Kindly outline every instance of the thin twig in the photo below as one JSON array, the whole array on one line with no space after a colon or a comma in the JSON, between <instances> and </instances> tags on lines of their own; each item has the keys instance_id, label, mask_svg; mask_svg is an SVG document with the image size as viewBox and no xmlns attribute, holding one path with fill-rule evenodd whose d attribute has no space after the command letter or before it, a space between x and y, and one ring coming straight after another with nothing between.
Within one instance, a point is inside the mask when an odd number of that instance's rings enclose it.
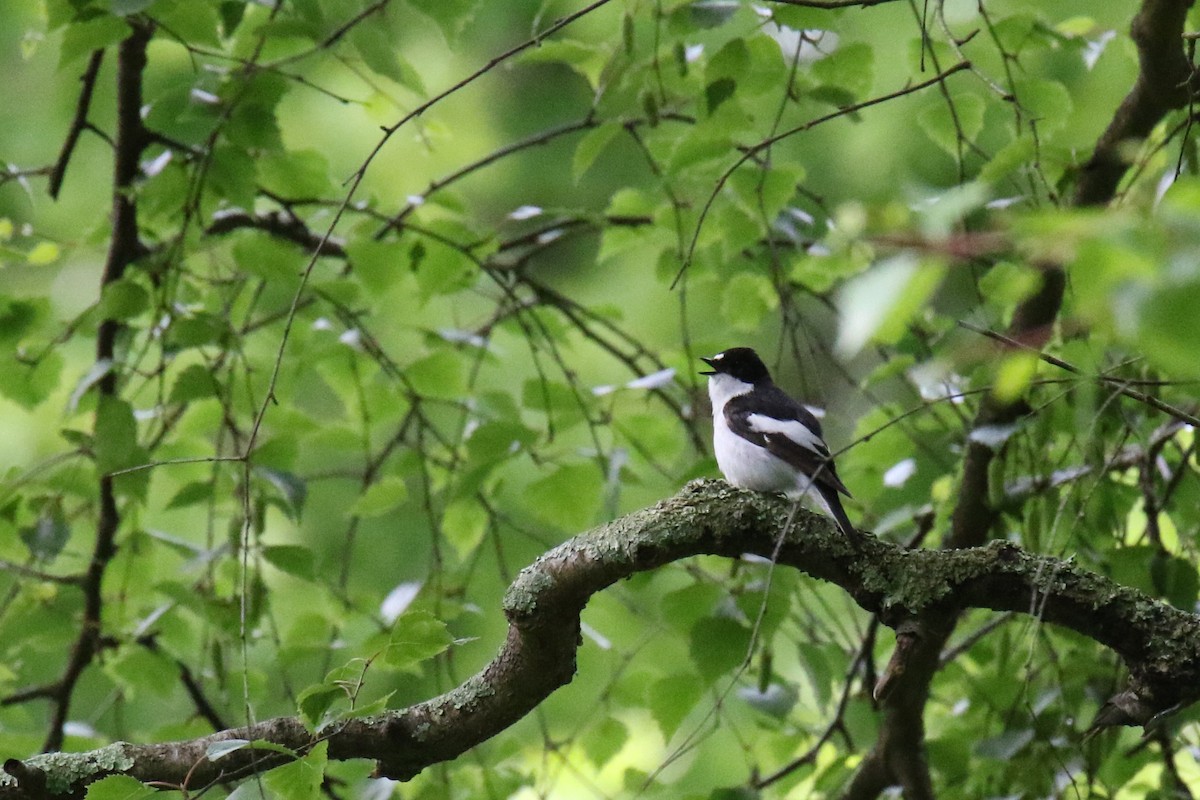
<instances>
[{"instance_id":1,"label":"thin twig","mask_svg":"<svg viewBox=\"0 0 1200 800\"><path fill-rule=\"evenodd\" d=\"M703 225L718 195L734 172L743 164L781 140L811 129L826 122L853 114L858 111L915 93L940 83L955 73L971 68L969 62L960 62L929 79L880 96L842 107L835 111L771 136L744 150L742 154L717 180L699 215L685 259L669 287L673 290L691 263Z\"/></svg>"},{"instance_id":2,"label":"thin twig","mask_svg":"<svg viewBox=\"0 0 1200 800\"><path fill-rule=\"evenodd\" d=\"M1200 427L1200 417L1164 402L1148 394L1132 388L1124 380L1104 375L1097 375L1094 379L1119 393L1169 415L1188 424ZM1087 377L1081 369L1063 360L1004 334L978 326L964 320L958 320L958 326L987 337L1011 347L1035 354L1042 361L1076 375Z\"/></svg>"},{"instance_id":3,"label":"thin twig","mask_svg":"<svg viewBox=\"0 0 1200 800\"><path fill-rule=\"evenodd\" d=\"M105 51L101 48L92 52L85 70L80 79L82 84L74 115L58 157L50 173L48 191L51 198L57 199L72 154L83 130L88 127L87 119L99 69L102 63Z\"/></svg>"}]
</instances>

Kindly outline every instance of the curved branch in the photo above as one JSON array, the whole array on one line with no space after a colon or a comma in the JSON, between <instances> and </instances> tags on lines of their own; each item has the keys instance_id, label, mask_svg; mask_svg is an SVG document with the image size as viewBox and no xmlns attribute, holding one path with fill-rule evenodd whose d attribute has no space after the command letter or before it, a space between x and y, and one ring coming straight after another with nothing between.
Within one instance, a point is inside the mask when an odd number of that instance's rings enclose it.
<instances>
[{"instance_id":1,"label":"curved branch","mask_svg":"<svg viewBox=\"0 0 1200 800\"><path fill-rule=\"evenodd\" d=\"M146 781L197 787L216 780L233 780L284 762L287 756L247 747L210 762L205 754L212 743L231 739L266 740L300 752L325 739L331 759L375 758L379 775L407 780L433 764L449 760L506 729L573 678L580 641L580 613L592 595L628 576L695 555L778 554L778 561L843 588L864 608L918 639L926 628L936 633L966 607L1026 613L1035 607L1045 621L1068 627L1116 651L1128 664L1132 680L1122 695L1135 696L1136 722L1200 697L1200 617L1172 608L1063 560L1029 554L1006 542L959 550L908 550L870 538L854 546L822 517L804 512L788 527L790 505L780 498L734 489L719 481L698 481L668 500L594 529L552 549L520 573L502 602L510 627L498 654L483 670L452 691L408 708L345 722L313 736L297 718L279 718L185 742L139 745L119 743L90 753L46 755L7 763L0 798L33 798L42 779L51 793L64 793L102 775L118 772Z\"/></svg>"},{"instance_id":2,"label":"curved branch","mask_svg":"<svg viewBox=\"0 0 1200 800\"><path fill-rule=\"evenodd\" d=\"M1111 200L1122 177L1129 167L1128 159L1122 155L1127 141L1144 139L1168 112L1186 106L1194 95L1196 75L1184 51L1183 32L1188 11L1194 0L1145 0L1131 24L1131 38L1136 46L1139 59L1139 71L1134 85L1115 112L1112 120L1098 141L1090 160L1085 164L1076 188L1075 206L1103 205Z\"/></svg>"}]
</instances>

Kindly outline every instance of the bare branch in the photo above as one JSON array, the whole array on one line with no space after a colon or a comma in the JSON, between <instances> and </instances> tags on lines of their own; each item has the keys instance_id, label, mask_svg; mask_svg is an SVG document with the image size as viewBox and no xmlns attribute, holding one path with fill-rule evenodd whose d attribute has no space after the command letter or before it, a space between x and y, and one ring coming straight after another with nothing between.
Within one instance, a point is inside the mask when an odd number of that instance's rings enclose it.
<instances>
[{"instance_id":1,"label":"bare branch","mask_svg":"<svg viewBox=\"0 0 1200 800\"><path fill-rule=\"evenodd\" d=\"M87 119L99 69L103 60L105 50L97 49L92 52L87 67L80 79L82 84L74 115L58 157L49 176L48 194L57 200L69 161L82 132L88 125Z\"/></svg>"}]
</instances>

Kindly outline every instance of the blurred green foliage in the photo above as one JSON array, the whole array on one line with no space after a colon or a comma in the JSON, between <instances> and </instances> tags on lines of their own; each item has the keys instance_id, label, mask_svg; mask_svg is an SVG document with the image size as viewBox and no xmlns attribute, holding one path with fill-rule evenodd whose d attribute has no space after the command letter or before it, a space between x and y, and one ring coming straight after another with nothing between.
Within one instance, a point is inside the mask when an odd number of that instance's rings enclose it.
<instances>
[{"instance_id":1,"label":"blurred green foliage","mask_svg":"<svg viewBox=\"0 0 1200 800\"><path fill-rule=\"evenodd\" d=\"M502 590L520 567L572 534L673 493L687 478L714 474L698 357L741 343L760 347L787 389L830 411L824 423L863 526L903 542L932 514L931 543L945 531L974 406L985 393L1027 398L1037 414L994 436L993 501L1006 510L995 535L1078 561L1189 610L1196 606L1197 469L1192 428L1116 389L1122 386L1191 410L1200 349L1200 190L1191 124L1182 110L1127 153L1133 166L1112 209L1070 209L1077 174L1136 74L1131 2L892 3L838 10L714 0L612 0L547 36L540 33L583 5L552 0L293 0L11 0L0 5L0 158L0 442L0 697L54 684L78 635L83 601L75 579L93 559L100 476L114 472L121 527L102 582L104 647L71 692L67 749L205 735L216 725L300 713L309 725L420 701L461 682L489 659L503 637ZM576 681L503 736L399 789L367 779L367 764L327 762L322 749L270 774L266 793L314 798L327 772L339 797L729 797L808 751L835 718L837 731L763 796L836 797L878 729L862 667L888 657L890 637L866 640L870 619L835 589L763 564L701 559L630 579L590 602ZM1137 747L1133 732L1080 743L1080 733L1121 675L1114 657L1095 644L1022 619L968 645L938 675L926 715L931 769L948 796L1140 796L1200 780L1195 725L1179 730L1175 753ZM120 280L100 285L111 234L116 45L152 21L142 117L149 132L134 196L143 251ZM1010 353L956 323L1001 330L1051 262L1068 269L1068 300L1048 349L1079 371ZM42 696L0 708L0 753L24 757L46 740L51 701ZM80 76L97 47L107 51L57 200L45 191L80 98ZM120 324L114 360L97 363L95 340L104 319ZM110 778L91 793L129 795L127 782ZM961 637L990 623L971 614Z\"/></svg>"}]
</instances>

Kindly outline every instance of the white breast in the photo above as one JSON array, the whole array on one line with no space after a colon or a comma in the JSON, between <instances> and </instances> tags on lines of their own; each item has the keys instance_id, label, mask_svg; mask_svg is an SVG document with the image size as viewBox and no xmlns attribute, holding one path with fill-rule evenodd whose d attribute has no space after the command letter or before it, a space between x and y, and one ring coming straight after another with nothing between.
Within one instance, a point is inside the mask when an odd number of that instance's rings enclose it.
<instances>
[{"instance_id":1,"label":"white breast","mask_svg":"<svg viewBox=\"0 0 1200 800\"><path fill-rule=\"evenodd\" d=\"M752 385L723 374L710 376L708 388L713 407L714 451L718 465L725 479L734 486L765 492L783 492L794 498L803 495L809 487L809 481L798 477L792 467L766 450L734 433L728 426L724 413L724 406L731 399L751 391Z\"/></svg>"}]
</instances>

